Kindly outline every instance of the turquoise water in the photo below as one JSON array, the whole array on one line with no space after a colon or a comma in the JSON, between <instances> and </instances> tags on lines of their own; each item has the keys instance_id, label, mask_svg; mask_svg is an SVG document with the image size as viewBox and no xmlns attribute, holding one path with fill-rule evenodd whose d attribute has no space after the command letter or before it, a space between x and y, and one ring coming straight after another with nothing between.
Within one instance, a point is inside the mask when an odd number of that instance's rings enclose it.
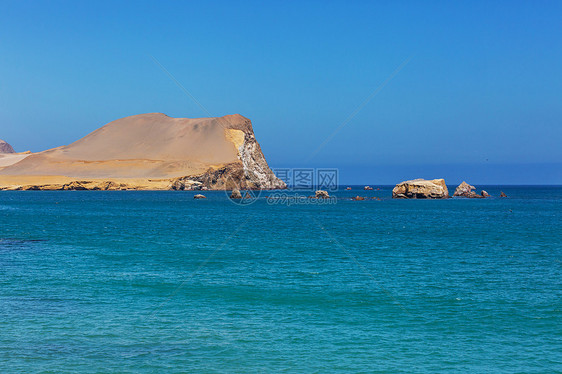
<instances>
[{"instance_id":1,"label":"turquoise water","mask_svg":"<svg viewBox=\"0 0 562 374\"><path fill-rule=\"evenodd\" d=\"M562 372L562 187L502 187L509 199L391 200L389 186L380 191L340 191L336 196L370 195L384 200L358 202L340 199L335 205L269 205L264 197L245 207L230 203L222 192L206 192L207 200L193 200L193 192L1 192L0 199L0 366L2 372L288 372L545 373ZM498 196L499 188L485 187L492 194Z\"/></svg>"}]
</instances>

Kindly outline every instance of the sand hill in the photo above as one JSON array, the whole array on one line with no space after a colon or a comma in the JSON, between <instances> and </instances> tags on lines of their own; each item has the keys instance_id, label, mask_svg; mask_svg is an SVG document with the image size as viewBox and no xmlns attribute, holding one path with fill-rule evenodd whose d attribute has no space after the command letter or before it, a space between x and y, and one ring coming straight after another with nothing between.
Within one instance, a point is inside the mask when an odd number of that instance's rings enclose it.
<instances>
[{"instance_id":1,"label":"sand hill","mask_svg":"<svg viewBox=\"0 0 562 374\"><path fill-rule=\"evenodd\" d=\"M172 118L160 113L151 113L132 116L113 121L72 144L29 155L22 155L11 164L5 160L0 159L0 188L9 189L188 189L207 188L211 189L250 188L261 188L265 189L284 188L285 184L274 176L267 163L255 138L250 120L240 115L231 115L214 118Z\"/></svg>"}]
</instances>

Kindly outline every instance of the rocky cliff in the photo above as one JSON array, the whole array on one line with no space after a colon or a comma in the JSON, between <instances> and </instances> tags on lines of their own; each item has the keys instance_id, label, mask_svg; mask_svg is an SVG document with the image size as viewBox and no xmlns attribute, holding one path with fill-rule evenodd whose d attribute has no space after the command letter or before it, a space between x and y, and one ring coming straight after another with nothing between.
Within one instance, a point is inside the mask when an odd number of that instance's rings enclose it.
<instances>
[{"instance_id":1,"label":"rocky cliff","mask_svg":"<svg viewBox=\"0 0 562 374\"><path fill-rule=\"evenodd\" d=\"M191 119L185 118L172 118L160 113L151 113L128 117L113 121L72 144L30 155L19 161L0 170L0 189L216 189L229 189L233 186L244 189L277 189L286 187L285 183L275 177L268 165L254 134L251 121L240 115L229 115L224 117Z\"/></svg>"}]
</instances>

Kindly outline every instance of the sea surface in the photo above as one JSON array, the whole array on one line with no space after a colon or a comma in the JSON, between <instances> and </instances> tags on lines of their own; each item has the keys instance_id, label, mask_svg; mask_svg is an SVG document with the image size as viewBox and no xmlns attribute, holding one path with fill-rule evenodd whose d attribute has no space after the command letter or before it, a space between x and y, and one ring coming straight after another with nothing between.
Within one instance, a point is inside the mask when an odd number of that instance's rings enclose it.
<instances>
[{"instance_id":1,"label":"sea surface","mask_svg":"<svg viewBox=\"0 0 562 374\"><path fill-rule=\"evenodd\" d=\"M193 200L195 192L59 191L0 192L0 372L209 373L561 373L562 365L562 187L501 187L508 198L428 200L391 200L391 187L385 186L379 191L342 191L333 193L339 200L317 205L303 200L279 205L265 192L251 204L233 204L221 191L205 191L206 200ZM350 201L354 195L378 197L382 200ZM491 195L499 196L500 186L484 186Z\"/></svg>"}]
</instances>

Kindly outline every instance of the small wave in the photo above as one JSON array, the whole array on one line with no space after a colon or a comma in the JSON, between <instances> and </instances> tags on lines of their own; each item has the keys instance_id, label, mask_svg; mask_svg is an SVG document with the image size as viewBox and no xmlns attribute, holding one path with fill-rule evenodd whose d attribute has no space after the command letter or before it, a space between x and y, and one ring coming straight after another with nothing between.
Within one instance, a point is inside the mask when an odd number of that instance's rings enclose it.
<instances>
[{"instance_id":1,"label":"small wave","mask_svg":"<svg viewBox=\"0 0 562 374\"><path fill-rule=\"evenodd\" d=\"M28 245L26 244L31 244L40 242L44 242L47 240L43 239L27 239L5 238L0 238L0 249L3 248L7 248L22 247Z\"/></svg>"}]
</instances>

